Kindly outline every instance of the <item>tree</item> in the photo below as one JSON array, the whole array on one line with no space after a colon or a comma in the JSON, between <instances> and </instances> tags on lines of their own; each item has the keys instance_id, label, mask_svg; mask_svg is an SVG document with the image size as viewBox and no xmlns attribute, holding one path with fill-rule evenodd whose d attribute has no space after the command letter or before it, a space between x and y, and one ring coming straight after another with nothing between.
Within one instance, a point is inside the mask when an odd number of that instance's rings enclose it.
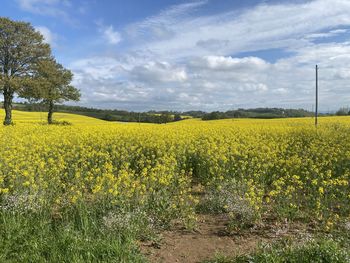
<instances>
[{"instance_id":1,"label":"tree","mask_svg":"<svg viewBox=\"0 0 350 263\"><path fill-rule=\"evenodd\" d=\"M181 115L180 114L176 114L175 113L174 118L175 123L177 121L181 121L182 119Z\"/></svg>"},{"instance_id":2,"label":"tree","mask_svg":"<svg viewBox=\"0 0 350 263\"><path fill-rule=\"evenodd\" d=\"M349 115L350 111L348 107L343 107L339 109L336 113L337 116L344 116Z\"/></svg>"},{"instance_id":3,"label":"tree","mask_svg":"<svg viewBox=\"0 0 350 263\"><path fill-rule=\"evenodd\" d=\"M48 105L48 123L51 124L53 123L53 119L54 103L61 103L64 101L79 101L81 95L79 90L69 84L72 82L73 75L70 70L66 69L60 64L56 62L53 58L40 60L37 64L36 69L36 74L32 76L32 78L27 80L19 96L29 99L34 99L42 102Z\"/></svg>"},{"instance_id":4,"label":"tree","mask_svg":"<svg viewBox=\"0 0 350 263\"><path fill-rule=\"evenodd\" d=\"M213 112L206 114L202 117L202 120L213 120L224 119L228 117L222 112L216 111L214 112Z\"/></svg>"},{"instance_id":5,"label":"tree","mask_svg":"<svg viewBox=\"0 0 350 263\"><path fill-rule=\"evenodd\" d=\"M173 118L170 114L164 113L160 115L159 118L159 123L166 123L174 121L173 120Z\"/></svg>"},{"instance_id":6,"label":"tree","mask_svg":"<svg viewBox=\"0 0 350 263\"><path fill-rule=\"evenodd\" d=\"M44 39L42 35L33 28L29 23L13 21L7 18L0 17L0 89L3 93L4 99L5 116L4 125L8 125L12 123L12 103L14 94L19 92L27 78L31 76L35 73L35 66L38 61L44 58L49 57L51 52L49 45L44 43Z\"/></svg>"}]
</instances>

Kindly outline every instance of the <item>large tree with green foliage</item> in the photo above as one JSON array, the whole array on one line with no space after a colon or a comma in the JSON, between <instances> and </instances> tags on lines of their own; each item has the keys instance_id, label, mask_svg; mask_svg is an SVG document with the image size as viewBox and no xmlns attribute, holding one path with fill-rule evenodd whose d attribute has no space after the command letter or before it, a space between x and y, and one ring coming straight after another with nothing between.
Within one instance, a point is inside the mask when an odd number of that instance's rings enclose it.
<instances>
[{"instance_id":1,"label":"large tree with green foliage","mask_svg":"<svg viewBox=\"0 0 350 263\"><path fill-rule=\"evenodd\" d=\"M36 66L38 61L50 56L51 51L49 45L45 43L43 36L32 27L29 23L13 21L7 18L0 17L0 89L4 96L5 119L3 124L8 125L12 123L12 102L15 94L19 92L27 78L35 74Z\"/></svg>"},{"instance_id":2,"label":"large tree with green foliage","mask_svg":"<svg viewBox=\"0 0 350 263\"><path fill-rule=\"evenodd\" d=\"M80 94L79 90L69 84L72 82L73 75L70 70L66 69L60 64L56 62L52 57L48 59L44 59L38 62L36 68L36 74L33 75L31 79L28 79L26 84L22 90L19 96L29 99L33 99L37 101L41 101L48 105L48 123L52 125L53 119L53 112L55 103L61 103L64 101L78 101L80 98Z\"/></svg>"}]
</instances>

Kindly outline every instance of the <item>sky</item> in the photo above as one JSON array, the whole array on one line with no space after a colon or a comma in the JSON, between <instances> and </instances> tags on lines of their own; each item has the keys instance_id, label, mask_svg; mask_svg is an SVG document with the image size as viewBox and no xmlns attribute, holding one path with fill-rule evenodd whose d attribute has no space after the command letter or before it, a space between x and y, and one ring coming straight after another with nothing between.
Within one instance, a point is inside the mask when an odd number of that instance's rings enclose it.
<instances>
[{"instance_id":1,"label":"sky","mask_svg":"<svg viewBox=\"0 0 350 263\"><path fill-rule=\"evenodd\" d=\"M141 111L152 110L202 110L207 111L262 107L276 107L313 109L315 98L315 65L319 64L319 106L321 111L333 111L341 107L350 105L350 0L248 0L244 1L236 0L102 0L0 0L0 15L13 19L30 22L44 37L51 46L56 60L74 73L73 85L81 90L82 97L78 105L92 107Z\"/></svg>"}]
</instances>

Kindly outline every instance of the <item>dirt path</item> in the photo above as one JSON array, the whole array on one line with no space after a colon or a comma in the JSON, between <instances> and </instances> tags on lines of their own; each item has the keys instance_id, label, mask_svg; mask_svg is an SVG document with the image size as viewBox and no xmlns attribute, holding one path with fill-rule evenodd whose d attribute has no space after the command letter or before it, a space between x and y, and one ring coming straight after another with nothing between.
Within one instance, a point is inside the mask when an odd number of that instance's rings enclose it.
<instances>
[{"instance_id":1,"label":"dirt path","mask_svg":"<svg viewBox=\"0 0 350 263\"><path fill-rule=\"evenodd\" d=\"M190 232L179 229L163 232L160 244L148 243L142 243L141 249L151 262L160 263L172 263L176 262L193 263L201 262L204 260L213 258L217 253L229 256L237 255L255 250L259 242L266 241L271 242L276 239L289 235L296 235L305 231L300 226L291 228L286 224L262 226L258 229L248 231L242 235L229 235L226 231L228 220L225 216L210 216L206 215L200 217L198 225L198 230L194 232Z\"/></svg>"}]
</instances>

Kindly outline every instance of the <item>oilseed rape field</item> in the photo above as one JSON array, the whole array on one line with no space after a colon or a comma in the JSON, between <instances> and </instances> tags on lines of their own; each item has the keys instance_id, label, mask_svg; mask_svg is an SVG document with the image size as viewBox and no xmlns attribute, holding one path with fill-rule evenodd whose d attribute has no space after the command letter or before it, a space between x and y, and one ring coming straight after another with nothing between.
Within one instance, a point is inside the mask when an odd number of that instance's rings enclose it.
<instances>
[{"instance_id":1,"label":"oilseed rape field","mask_svg":"<svg viewBox=\"0 0 350 263\"><path fill-rule=\"evenodd\" d=\"M268 218L313 223L325 232L340 229L350 221L350 117L322 117L316 130L312 118L263 120L233 119L207 122L195 119L166 124L113 123L76 115L61 113L55 115L56 119L66 121L65 125L44 125L45 117L38 113L14 111L15 126L0 127L0 262L142 262L146 260L139 251L138 242L147 239L155 239L158 231L170 228L175 222L188 229L195 229L199 213L224 213L230 218L230 230L234 232L248 228Z\"/></svg>"}]
</instances>

